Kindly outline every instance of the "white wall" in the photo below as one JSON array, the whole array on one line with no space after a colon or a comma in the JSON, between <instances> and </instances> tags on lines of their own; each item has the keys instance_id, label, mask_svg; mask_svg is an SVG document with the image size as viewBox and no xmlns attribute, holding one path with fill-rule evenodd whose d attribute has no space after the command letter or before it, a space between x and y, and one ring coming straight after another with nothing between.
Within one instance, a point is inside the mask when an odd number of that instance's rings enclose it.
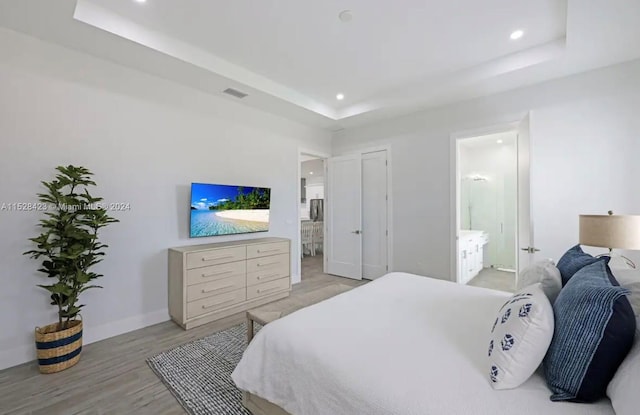
<instances>
[{"instance_id":1,"label":"white wall","mask_svg":"<svg viewBox=\"0 0 640 415\"><path fill-rule=\"evenodd\" d=\"M87 305L82 314L86 323L85 342L90 342L159 322L167 320L167 248L173 246L267 236L292 238L292 259L297 258L298 160L299 146L326 154L330 149L330 135L225 99L201 93L127 68L4 30L0 31L0 203L33 202L42 188L39 183L52 178L55 166L62 164L84 165L94 171L98 187L94 194L104 196L106 202L130 202L131 211L111 213L121 221L102 232L103 241L110 245L105 261L95 269L106 275L98 282L106 288L85 292L81 302ZM41 213L0 211L0 321L0 369L34 359L33 327L55 322L55 313L44 290L35 286L47 280L36 272L38 263L20 254L32 247L26 238L35 236ZM272 187L271 224L269 233L190 240L188 236L189 206L189 185L193 181ZM295 259L292 263L292 276L299 274Z\"/></svg>"},{"instance_id":2,"label":"white wall","mask_svg":"<svg viewBox=\"0 0 640 415\"><path fill-rule=\"evenodd\" d=\"M453 213L450 200L451 166L451 134L520 120L531 111L532 179L532 210L536 246L541 249L539 256L557 258L578 240L578 214L583 213L605 213L609 208L618 213L640 213L640 195L638 191L640 142L640 61L624 64L491 96L336 133L333 140L333 153L337 155L374 145L390 144L393 159L394 269L451 280L452 245L451 240ZM638 253L631 253L631 257L639 258Z\"/></svg>"}]
</instances>

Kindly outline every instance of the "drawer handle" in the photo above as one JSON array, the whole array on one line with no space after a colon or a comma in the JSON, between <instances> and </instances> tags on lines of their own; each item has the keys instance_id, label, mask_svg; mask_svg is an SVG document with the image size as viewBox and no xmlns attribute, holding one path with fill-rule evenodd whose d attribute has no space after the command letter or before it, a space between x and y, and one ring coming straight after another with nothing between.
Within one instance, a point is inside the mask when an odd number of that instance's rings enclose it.
<instances>
[{"instance_id":1,"label":"drawer handle","mask_svg":"<svg viewBox=\"0 0 640 415\"><path fill-rule=\"evenodd\" d=\"M201 291L203 294L206 293L214 292L220 290L228 288L234 287L234 285L228 285L220 287L213 289L208 289L210 290L202 289Z\"/></svg>"},{"instance_id":2,"label":"drawer handle","mask_svg":"<svg viewBox=\"0 0 640 415\"><path fill-rule=\"evenodd\" d=\"M202 261L210 261L226 259L234 258L234 256L232 255L227 255L229 256L219 257L202 257Z\"/></svg>"},{"instance_id":3,"label":"drawer handle","mask_svg":"<svg viewBox=\"0 0 640 415\"><path fill-rule=\"evenodd\" d=\"M232 270L228 270L226 271L210 274L201 274L202 278L208 278L212 277L226 274L231 273L234 271Z\"/></svg>"},{"instance_id":4,"label":"drawer handle","mask_svg":"<svg viewBox=\"0 0 640 415\"><path fill-rule=\"evenodd\" d=\"M264 278L270 278L280 275L279 273L274 273L276 274L272 274L264 276L259 276L258 275L257 280L260 280Z\"/></svg>"},{"instance_id":5,"label":"drawer handle","mask_svg":"<svg viewBox=\"0 0 640 415\"><path fill-rule=\"evenodd\" d=\"M278 248L275 249L266 250L262 250L258 249L257 252L258 253L262 253L277 252L281 250Z\"/></svg>"},{"instance_id":6,"label":"drawer handle","mask_svg":"<svg viewBox=\"0 0 640 415\"><path fill-rule=\"evenodd\" d=\"M267 289L263 290L259 289L257 291L258 294L272 292L272 291L276 291L282 289L279 287L274 287L272 288Z\"/></svg>"},{"instance_id":7,"label":"drawer handle","mask_svg":"<svg viewBox=\"0 0 640 415\"><path fill-rule=\"evenodd\" d=\"M260 267L273 265L277 265L281 262L277 261L276 262L264 263L265 264L258 263L257 266Z\"/></svg>"},{"instance_id":8,"label":"drawer handle","mask_svg":"<svg viewBox=\"0 0 640 415\"><path fill-rule=\"evenodd\" d=\"M202 305L202 309L207 309L223 305L228 303L235 302L236 300L234 297L233 299L227 300L226 301L213 304L209 305Z\"/></svg>"}]
</instances>

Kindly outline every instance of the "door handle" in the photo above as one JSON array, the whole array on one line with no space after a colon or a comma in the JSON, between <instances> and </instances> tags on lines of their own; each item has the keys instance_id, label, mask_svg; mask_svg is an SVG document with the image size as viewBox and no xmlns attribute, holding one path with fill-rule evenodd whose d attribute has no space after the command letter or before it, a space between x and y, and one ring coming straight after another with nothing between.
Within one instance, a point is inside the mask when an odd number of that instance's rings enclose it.
<instances>
[{"instance_id":1,"label":"door handle","mask_svg":"<svg viewBox=\"0 0 640 415\"><path fill-rule=\"evenodd\" d=\"M361 232L360 230L357 230L350 232L356 234L358 235L362 233Z\"/></svg>"},{"instance_id":2,"label":"door handle","mask_svg":"<svg viewBox=\"0 0 640 415\"><path fill-rule=\"evenodd\" d=\"M534 247L528 247L526 248L521 248L522 251L525 251L531 254L537 252L541 250Z\"/></svg>"}]
</instances>

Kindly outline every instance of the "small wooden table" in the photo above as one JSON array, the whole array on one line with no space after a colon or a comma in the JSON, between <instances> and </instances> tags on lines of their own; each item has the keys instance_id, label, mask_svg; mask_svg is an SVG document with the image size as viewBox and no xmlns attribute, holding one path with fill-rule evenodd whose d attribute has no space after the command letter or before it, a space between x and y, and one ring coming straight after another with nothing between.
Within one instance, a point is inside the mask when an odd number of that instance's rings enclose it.
<instances>
[{"instance_id":1,"label":"small wooden table","mask_svg":"<svg viewBox=\"0 0 640 415\"><path fill-rule=\"evenodd\" d=\"M331 285L300 295L296 295L246 311L247 323L247 344L252 340L254 331L254 322L265 325L300 309L322 301L344 292L351 290L354 287L342 284L331 284Z\"/></svg>"}]
</instances>

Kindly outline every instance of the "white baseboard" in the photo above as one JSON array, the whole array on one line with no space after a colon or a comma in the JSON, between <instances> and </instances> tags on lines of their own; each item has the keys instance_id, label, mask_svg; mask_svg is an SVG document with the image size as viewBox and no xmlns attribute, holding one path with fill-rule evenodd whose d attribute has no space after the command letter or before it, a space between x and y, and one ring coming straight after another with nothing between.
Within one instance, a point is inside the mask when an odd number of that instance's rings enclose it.
<instances>
[{"instance_id":1,"label":"white baseboard","mask_svg":"<svg viewBox=\"0 0 640 415\"><path fill-rule=\"evenodd\" d=\"M86 345L115 336L133 331L169 320L168 309L164 309L158 311L131 317L117 321L108 323L98 326L91 326L89 322L83 329L83 345ZM0 351L0 370L26 363L36 359L35 345L32 341L30 344L21 346L13 349Z\"/></svg>"},{"instance_id":2,"label":"white baseboard","mask_svg":"<svg viewBox=\"0 0 640 415\"><path fill-rule=\"evenodd\" d=\"M167 308L142 315L132 317L98 326L92 326L89 322L83 329L83 344L89 344L112 337L146 327L166 321L170 319Z\"/></svg>"}]
</instances>

